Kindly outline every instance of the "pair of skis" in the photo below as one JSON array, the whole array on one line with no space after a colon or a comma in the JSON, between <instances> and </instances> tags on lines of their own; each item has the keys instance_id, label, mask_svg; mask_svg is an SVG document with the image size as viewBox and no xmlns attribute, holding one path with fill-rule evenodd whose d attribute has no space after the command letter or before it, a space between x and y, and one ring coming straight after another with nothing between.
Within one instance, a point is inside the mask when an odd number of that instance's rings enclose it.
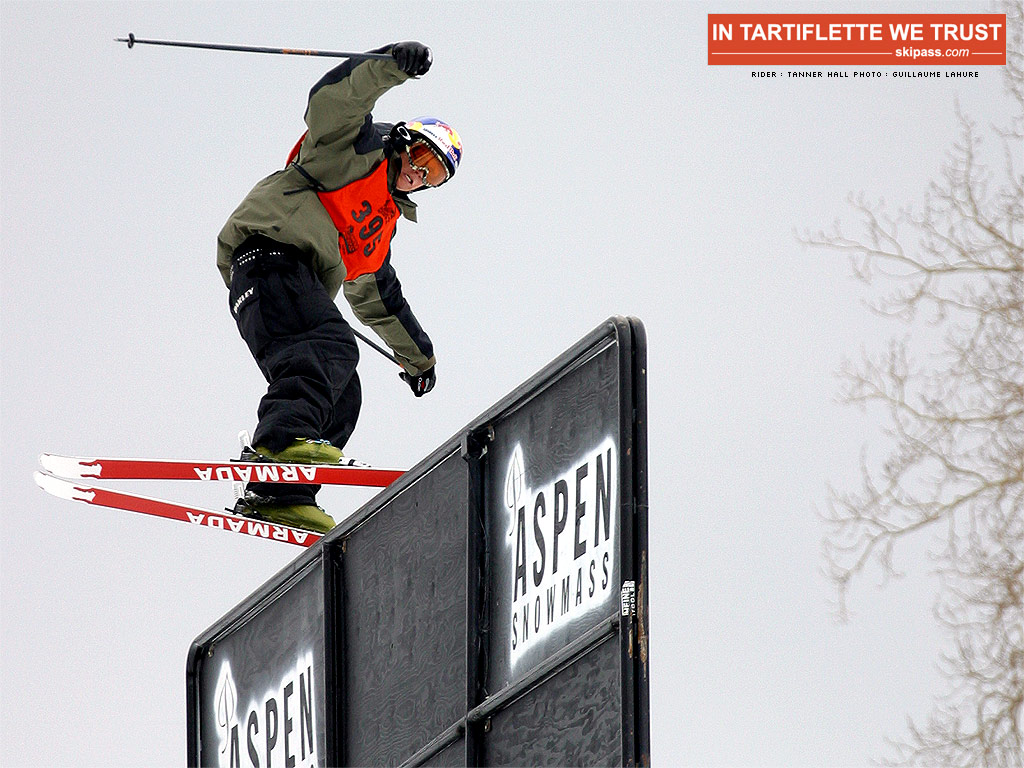
<instances>
[{"instance_id":1,"label":"pair of skis","mask_svg":"<svg viewBox=\"0 0 1024 768\"><path fill-rule=\"evenodd\" d=\"M250 482L344 485L384 488L403 474L402 470L375 468L350 459L348 464L330 465L310 465L267 462L216 461L212 462L158 459L82 458L47 453L40 456L41 469L33 476L39 487L57 497L103 507L135 512L307 547L323 537L319 533L240 516L227 511L216 511L165 500L91 486L91 480L160 480L231 481L237 486Z\"/></svg>"}]
</instances>

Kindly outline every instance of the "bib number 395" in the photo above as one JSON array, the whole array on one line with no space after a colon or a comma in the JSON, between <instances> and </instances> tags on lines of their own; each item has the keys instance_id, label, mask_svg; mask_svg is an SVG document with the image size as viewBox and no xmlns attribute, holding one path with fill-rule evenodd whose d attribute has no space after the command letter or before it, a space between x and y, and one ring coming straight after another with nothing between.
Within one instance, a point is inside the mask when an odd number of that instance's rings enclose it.
<instances>
[{"instance_id":1,"label":"bib number 395","mask_svg":"<svg viewBox=\"0 0 1024 768\"><path fill-rule=\"evenodd\" d=\"M361 225L358 231L359 238L363 243L363 255L368 257L375 249L381 238L381 231L384 225L384 219L379 215L374 215L366 221L373 213L372 207L368 200L363 200L359 209L351 211L351 216L356 225Z\"/></svg>"}]
</instances>

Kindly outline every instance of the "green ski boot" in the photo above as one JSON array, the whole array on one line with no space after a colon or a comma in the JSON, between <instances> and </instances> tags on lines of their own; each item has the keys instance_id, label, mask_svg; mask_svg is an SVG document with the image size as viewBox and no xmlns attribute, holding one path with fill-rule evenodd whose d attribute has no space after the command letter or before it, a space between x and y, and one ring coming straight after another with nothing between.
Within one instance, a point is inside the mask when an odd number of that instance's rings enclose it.
<instances>
[{"instance_id":1,"label":"green ski boot","mask_svg":"<svg viewBox=\"0 0 1024 768\"><path fill-rule=\"evenodd\" d=\"M327 533L336 525L335 521L319 505L304 503L284 503L272 497L261 496L251 492L247 492L237 500L233 510L233 514L320 533Z\"/></svg>"},{"instance_id":2,"label":"green ski boot","mask_svg":"<svg viewBox=\"0 0 1024 768\"><path fill-rule=\"evenodd\" d=\"M241 461L270 461L284 463L311 464L339 464L344 457L341 450L335 447L328 441L303 438L296 438L292 443L280 451L274 452L262 446L247 446L242 450Z\"/></svg>"}]
</instances>

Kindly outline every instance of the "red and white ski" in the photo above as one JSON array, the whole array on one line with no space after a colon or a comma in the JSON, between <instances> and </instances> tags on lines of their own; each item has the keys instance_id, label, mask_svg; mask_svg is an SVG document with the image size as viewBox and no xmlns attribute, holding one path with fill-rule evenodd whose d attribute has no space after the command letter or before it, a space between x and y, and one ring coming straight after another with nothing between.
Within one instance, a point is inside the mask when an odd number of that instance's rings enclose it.
<instances>
[{"instance_id":1,"label":"red and white ski","mask_svg":"<svg viewBox=\"0 0 1024 768\"><path fill-rule=\"evenodd\" d=\"M164 459L84 458L45 453L40 456L40 464L46 472L54 476L77 479L130 480L182 480L312 484L386 487L403 474L403 470L372 467L353 460L348 465L311 465L264 462L216 461L212 462Z\"/></svg>"},{"instance_id":2,"label":"red and white ski","mask_svg":"<svg viewBox=\"0 0 1024 768\"><path fill-rule=\"evenodd\" d=\"M221 530L308 547L321 539L322 534L300 529L164 500L88 486L41 472L34 472L34 479L39 487L57 497L99 506L151 515Z\"/></svg>"}]
</instances>

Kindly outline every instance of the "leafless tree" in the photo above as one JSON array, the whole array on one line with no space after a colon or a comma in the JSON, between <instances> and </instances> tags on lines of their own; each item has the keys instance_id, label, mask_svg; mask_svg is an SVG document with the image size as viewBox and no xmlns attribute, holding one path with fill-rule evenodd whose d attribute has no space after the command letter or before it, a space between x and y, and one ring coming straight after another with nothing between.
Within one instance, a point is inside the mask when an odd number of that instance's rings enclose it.
<instances>
[{"instance_id":1,"label":"leafless tree","mask_svg":"<svg viewBox=\"0 0 1024 768\"><path fill-rule=\"evenodd\" d=\"M872 288L873 310L903 322L924 319L942 331L941 351L918 363L916 325L882 353L843 365L843 400L883 408L892 448L880 465L862 461L862 487L854 492L832 491L825 516L828 529L823 545L827 573L838 588L842 612L850 582L875 561L891 572L894 550L917 530L931 529L941 542L934 553L942 586L935 605L936 617L949 632L950 648L940 661L949 686L924 724L909 720L907 736L893 744L892 764L941 766L1024 766L1024 177L1020 166L1024 141L1024 72L1021 37L1024 18L1021 0L1004 3L1009 33L1005 88L1012 108L1005 125L981 128L956 109L962 132L921 204L894 212L859 195L849 201L863 230L847 237L840 226L803 236L804 243L849 254L855 275ZM997 162L982 163L982 148L1002 150Z\"/></svg>"}]
</instances>

